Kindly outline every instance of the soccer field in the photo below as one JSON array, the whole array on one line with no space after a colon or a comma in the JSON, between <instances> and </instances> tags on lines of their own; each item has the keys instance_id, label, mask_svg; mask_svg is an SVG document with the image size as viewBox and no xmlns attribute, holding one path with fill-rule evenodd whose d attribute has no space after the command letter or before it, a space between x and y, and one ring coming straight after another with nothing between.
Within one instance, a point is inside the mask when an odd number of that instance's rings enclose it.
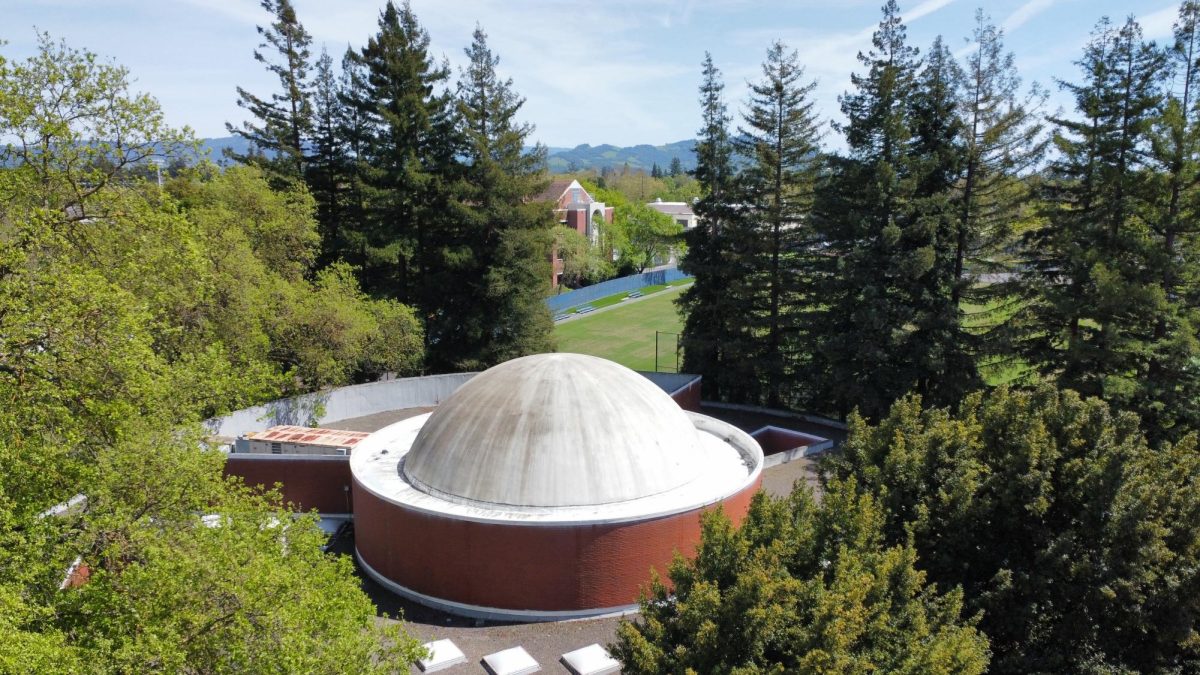
<instances>
[{"instance_id":1,"label":"soccer field","mask_svg":"<svg viewBox=\"0 0 1200 675\"><path fill-rule=\"evenodd\" d=\"M587 354L606 358L636 370L655 370L655 331L679 333L682 326L681 318L677 312L674 303L682 287L665 289L640 301L628 301L611 309L557 325L555 329L558 351ZM670 368L673 368L673 336L664 336L663 358L671 358Z\"/></svg>"}]
</instances>

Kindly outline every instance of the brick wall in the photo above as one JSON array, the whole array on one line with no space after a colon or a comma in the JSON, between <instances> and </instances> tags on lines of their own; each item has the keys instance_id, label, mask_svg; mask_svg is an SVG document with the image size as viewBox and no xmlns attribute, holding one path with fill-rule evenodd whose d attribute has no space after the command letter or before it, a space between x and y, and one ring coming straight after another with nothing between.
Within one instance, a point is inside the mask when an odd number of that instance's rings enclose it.
<instances>
[{"instance_id":1,"label":"brick wall","mask_svg":"<svg viewBox=\"0 0 1200 675\"><path fill-rule=\"evenodd\" d=\"M224 470L224 474L241 477L248 485L272 486L277 482L282 484L281 490L284 500L297 504L300 511L316 510L326 514L352 513L351 490L352 479L348 457L329 456L277 455L256 455L235 453L228 456Z\"/></svg>"},{"instance_id":2,"label":"brick wall","mask_svg":"<svg viewBox=\"0 0 1200 675\"><path fill-rule=\"evenodd\" d=\"M356 548L366 564L403 587L437 598L472 605L512 610L565 611L634 605L654 566L663 576L676 550L691 556L700 537L699 510L664 517L626 523L552 527L474 522L419 512L385 501L354 484ZM760 481L723 501L725 512L740 523Z\"/></svg>"}]
</instances>

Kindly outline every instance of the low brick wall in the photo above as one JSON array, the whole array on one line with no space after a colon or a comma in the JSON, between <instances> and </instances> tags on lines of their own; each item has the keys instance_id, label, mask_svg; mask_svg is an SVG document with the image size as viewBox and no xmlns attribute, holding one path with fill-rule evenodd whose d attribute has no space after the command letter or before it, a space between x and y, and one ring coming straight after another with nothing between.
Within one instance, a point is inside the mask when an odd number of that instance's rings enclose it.
<instances>
[{"instance_id":1,"label":"low brick wall","mask_svg":"<svg viewBox=\"0 0 1200 675\"><path fill-rule=\"evenodd\" d=\"M271 487L279 482L284 500L297 505L299 511L316 510L323 514L349 514L353 512L352 495L352 479L348 456L291 455L275 455L235 453L228 456L224 470L225 475L241 477L247 484Z\"/></svg>"}]
</instances>

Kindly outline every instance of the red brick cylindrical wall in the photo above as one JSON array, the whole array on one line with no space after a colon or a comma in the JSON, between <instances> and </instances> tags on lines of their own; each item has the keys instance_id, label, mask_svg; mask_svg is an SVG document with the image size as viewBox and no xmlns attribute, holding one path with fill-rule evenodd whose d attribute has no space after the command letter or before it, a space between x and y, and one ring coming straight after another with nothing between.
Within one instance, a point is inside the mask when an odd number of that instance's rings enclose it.
<instances>
[{"instance_id":1,"label":"red brick cylindrical wall","mask_svg":"<svg viewBox=\"0 0 1200 675\"><path fill-rule=\"evenodd\" d=\"M700 538L700 510L645 520L622 523L568 526L539 526L469 521L419 512L385 501L354 482L356 548L364 561L379 573L398 584L422 594L463 604L519 611L570 611L623 606L636 603L641 589L648 583L652 566L664 576L675 550L691 556ZM724 510L736 522L742 521L760 479L723 502Z\"/></svg>"},{"instance_id":2,"label":"red brick cylindrical wall","mask_svg":"<svg viewBox=\"0 0 1200 675\"><path fill-rule=\"evenodd\" d=\"M271 487L276 483L280 483L282 496L286 502L296 503L301 511L316 510L323 514L343 514L352 512L351 492L352 476L348 457L336 456L291 455L286 456L241 454L233 453L228 455L224 469L225 475L239 476L249 485Z\"/></svg>"},{"instance_id":3,"label":"red brick cylindrical wall","mask_svg":"<svg viewBox=\"0 0 1200 675\"><path fill-rule=\"evenodd\" d=\"M697 378L682 388L671 394L671 398L684 410L698 413L701 412L701 377Z\"/></svg>"}]
</instances>

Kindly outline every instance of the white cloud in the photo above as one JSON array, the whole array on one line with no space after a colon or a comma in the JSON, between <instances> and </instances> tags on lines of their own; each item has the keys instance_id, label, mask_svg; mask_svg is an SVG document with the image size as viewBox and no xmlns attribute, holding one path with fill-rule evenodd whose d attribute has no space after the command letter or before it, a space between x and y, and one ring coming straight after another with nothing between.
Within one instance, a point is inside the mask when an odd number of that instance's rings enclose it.
<instances>
[{"instance_id":1,"label":"white cloud","mask_svg":"<svg viewBox=\"0 0 1200 675\"><path fill-rule=\"evenodd\" d=\"M1178 4L1172 4L1154 12L1136 17L1143 30L1143 34L1146 39L1157 39L1169 38L1173 36L1173 25L1178 16Z\"/></svg>"},{"instance_id":2,"label":"white cloud","mask_svg":"<svg viewBox=\"0 0 1200 675\"><path fill-rule=\"evenodd\" d=\"M906 23L910 23L935 12L956 1L954 0L926 0L909 11L902 13L903 19Z\"/></svg>"},{"instance_id":3,"label":"white cloud","mask_svg":"<svg viewBox=\"0 0 1200 675\"><path fill-rule=\"evenodd\" d=\"M1060 0L1030 0L1014 10L1003 22L1002 25L1003 30L1008 33L1022 26L1032 18L1058 2Z\"/></svg>"}]
</instances>

